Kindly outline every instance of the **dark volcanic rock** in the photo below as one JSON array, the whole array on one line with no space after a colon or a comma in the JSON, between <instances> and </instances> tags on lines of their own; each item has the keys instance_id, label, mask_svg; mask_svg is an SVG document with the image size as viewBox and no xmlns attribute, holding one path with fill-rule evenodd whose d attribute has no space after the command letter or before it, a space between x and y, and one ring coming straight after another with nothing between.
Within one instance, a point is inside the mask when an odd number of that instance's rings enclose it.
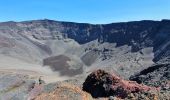
<instances>
[{"instance_id":1,"label":"dark volcanic rock","mask_svg":"<svg viewBox=\"0 0 170 100\"><path fill-rule=\"evenodd\" d=\"M147 85L153 86L160 87L163 89L167 89L166 90L170 89L170 82L169 84L170 76L170 64L158 64L153 66L152 66L144 70L137 74L130 77L130 81L131 80L135 81L139 83L143 83Z\"/></svg>"},{"instance_id":2,"label":"dark volcanic rock","mask_svg":"<svg viewBox=\"0 0 170 100\"><path fill-rule=\"evenodd\" d=\"M141 84L137 84L137 83L132 81L128 81L124 80L117 76L113 74L108 73L103 70L98 70L94 72L89 75L83 84L83 90L89 93L94 97L96 98L98 97L102 97L117 96L122 98L126 98L127 97L129 93L136 93L145 91L154 90L158 90L155 88L146 86Z\"/></svg>"},{"instance_id":3,"label":"dark volcanic rock","mask_svg":"<svg viewBox=\"0 0 170 100\"><path fill-rule=\"evenodd\" d=\"M74 62L73 61L76 63L79 63L75 61L64 55L58 55L60 56L55 56L47 58L43 60L43 65L47 66L51 66L50 67L52 70L60 72L61 75L72 76L79 75L77 74L82 74L83 72L83 66L84 65L80 64L75 65L79 67L76 69L70 68L73 66L69 65L68 61L69 62L70 61Z\"/></svg>"},{"instance_id":4,"label":"dark volcanic rock","mask_svg":"<svg viewBox=\"0 0 170 100\"><path fill-rule=\"evenodd\" d=\"M113 83L112 76L106 72L102 70L99 70L89 75L83 84L83 90L88 92L91 93L92 96L95 97L103 97L111 95L112 93L110 92L112 83Z\"/></svg>"}]
</instances>

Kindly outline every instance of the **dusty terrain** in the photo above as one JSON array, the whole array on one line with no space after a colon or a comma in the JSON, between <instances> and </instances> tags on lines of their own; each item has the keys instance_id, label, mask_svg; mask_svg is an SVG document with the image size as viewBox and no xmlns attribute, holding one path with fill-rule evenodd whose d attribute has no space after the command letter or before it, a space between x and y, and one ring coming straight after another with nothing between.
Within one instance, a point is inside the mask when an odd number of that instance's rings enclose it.
<instances>
[{"instance_id":1,"label":"dusty terrain","mask_svg":"<svg viewBox=\"0 0 170 100\"><path fill-rule=\"evenodd\" d=\"M42 91L47 91L41 88L45 87L38 83L41 79L46 82L42 84L47 86L50 91L56 84L64 82L75 85L76 90L81 94L80 98L84 98L85 93L81 91L82 85L88 75L96 69L102 69L115 74L127 80L134 80L140 83L152 86L164 86L161 84L169 82L169 65L153 69L152 67L163 64L169 64L170 58L170 20L154 21L139 21L96 25L83 23L63 22L50 20L44 19L46 20L39 20L19 22L4 22L0 23L0 87L0 99L5 100L25 100L30 99L29 93L35 92L35 97L42 93ZM51 91L49 95L56 95L54 94L60 90ZM168 91L169 87L167 86L165 90ZM163 83L158 83L161 79ZM49 94L43 92L45 96ZM147 70L147 73L141 74ZM39 96L37 100L43 97ZM29 87L33 85L33 88ZM150 83L154 81L151 85Z\"/></svg>"}]
</instances>

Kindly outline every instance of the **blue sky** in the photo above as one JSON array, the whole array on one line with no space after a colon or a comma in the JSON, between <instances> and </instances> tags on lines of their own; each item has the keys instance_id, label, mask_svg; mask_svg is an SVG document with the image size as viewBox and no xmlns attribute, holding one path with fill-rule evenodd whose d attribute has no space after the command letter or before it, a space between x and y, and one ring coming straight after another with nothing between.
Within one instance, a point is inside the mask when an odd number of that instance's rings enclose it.
<instances>
[{"instance_id":1,"label":"blue sky","mask_svg":"<svg viewBox=\"0 0 170 100\"><path fill-rule=\"evenodd\" d=\"M61 21L81 22L90 23L96 23L94 24L105 23L118 22L127 21L148 20L153 20L170 19L170 0L0 0L0 22L9 21L21 21L28 20L45 19L49 19Z\"/></svg>"}]
</instances>

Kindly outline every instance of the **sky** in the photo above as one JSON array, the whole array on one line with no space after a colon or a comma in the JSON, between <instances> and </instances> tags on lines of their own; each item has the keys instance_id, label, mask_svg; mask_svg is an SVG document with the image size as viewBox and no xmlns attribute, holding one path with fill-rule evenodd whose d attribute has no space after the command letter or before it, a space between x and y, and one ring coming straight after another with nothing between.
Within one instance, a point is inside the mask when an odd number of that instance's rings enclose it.
<instances>
[{"instance_id":1,"label":"sky","mask_svg":"<svg viewBox=\"0 0 170 100\"><path fill-rule=\"evenodd\" d=\"M75 22L84 23L103 24L115 22L125 22L129 21L148 20L153 20L170 19L170 0L0 0L0 22L11 21L22 21L31 20L44 19L48 19L60 21L64 21Z\"/></svg>"}]
</instances>

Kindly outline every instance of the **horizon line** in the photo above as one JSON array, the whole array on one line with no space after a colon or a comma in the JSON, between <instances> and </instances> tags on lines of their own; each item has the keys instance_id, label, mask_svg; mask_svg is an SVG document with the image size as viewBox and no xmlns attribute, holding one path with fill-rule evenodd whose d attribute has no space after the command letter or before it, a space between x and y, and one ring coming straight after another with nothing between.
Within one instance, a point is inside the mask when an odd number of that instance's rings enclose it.
<instances>
[{"instance_id":1,"label":"horizon line","mask_svg":"<svg viewBox=\"0 0 170 100\"><path fill-rule=\"evenodd\" d=\"M135 20L121 21L116 21L105 23L97 23L83 22L73 21L61 20L51 19L45 18L41 18L43 19L35 19L21 20L12 20L0 21L0 23L13 22L19 23L23 22L38 21L49 20L50 21L63 22L74 23L83 24L87 24L100 25L105 24L120 23L125 23L132 22L147 21L157 21L170 20L170 19L158 19L160 20L156 19L158 20L154 19L147 19Z\"/></svg>"}]
</instances>

